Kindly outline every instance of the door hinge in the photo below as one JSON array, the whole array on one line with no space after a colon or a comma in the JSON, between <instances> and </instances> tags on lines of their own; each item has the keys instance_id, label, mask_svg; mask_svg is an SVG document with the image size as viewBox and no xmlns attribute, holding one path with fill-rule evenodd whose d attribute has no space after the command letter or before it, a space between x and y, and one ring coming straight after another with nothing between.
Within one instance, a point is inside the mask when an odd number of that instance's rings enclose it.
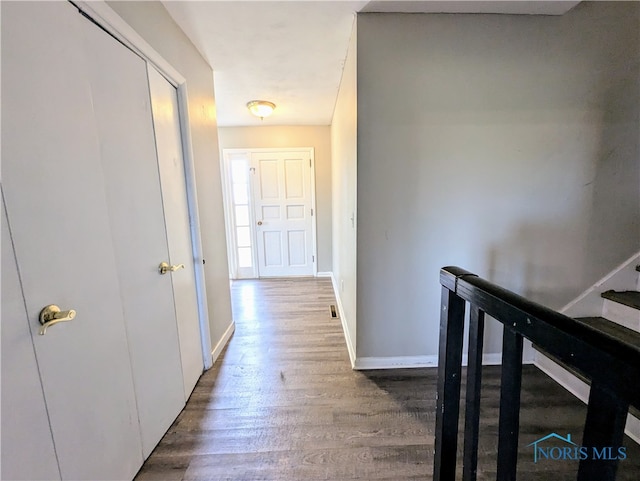
<instances>
[{"instance_id":1,"label":"door hinge","mask_svg":"<svg viewBox=\"0 0 640 481\"><path fill-rule=\"evenodd\" d=\"M312 256L312 262L316 263L315 262L315 256Z\"/></svg>"},{"instance_id":2,"label":"door hinge","mask_svg":"<svg viewBox=\"0 0 640 481\"><path fill-rule=\"evenodd\" d=\"M311 209L311 216L315 215L314 214L314 209Z\"/></svg>"},{"instance_id":3,"label":"door hinge","mask_svg":"<svg viewBox=\"0 0 640 481\"><path fill-rule=\"evenodd\" d=\"M309 159L309 163L310 169L312 166L312 161L313 160Z\"/></svg>"}]
</instances>

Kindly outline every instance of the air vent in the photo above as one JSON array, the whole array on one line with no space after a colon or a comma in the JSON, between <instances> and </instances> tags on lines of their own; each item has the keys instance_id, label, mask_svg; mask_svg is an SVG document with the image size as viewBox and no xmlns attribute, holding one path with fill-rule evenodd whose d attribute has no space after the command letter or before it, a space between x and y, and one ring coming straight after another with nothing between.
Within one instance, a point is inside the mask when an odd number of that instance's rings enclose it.
<instances>
[{"instance_id":1,"label":"air vent","mask_svg":"<svg viewBox=\"0 0 640 481\"><path fill-rule=\"evenodd\" d=\"M333 318L338 318L337 310L335 305L330 305L330 310L332 319Z\"/></svg>"}]
</instances>

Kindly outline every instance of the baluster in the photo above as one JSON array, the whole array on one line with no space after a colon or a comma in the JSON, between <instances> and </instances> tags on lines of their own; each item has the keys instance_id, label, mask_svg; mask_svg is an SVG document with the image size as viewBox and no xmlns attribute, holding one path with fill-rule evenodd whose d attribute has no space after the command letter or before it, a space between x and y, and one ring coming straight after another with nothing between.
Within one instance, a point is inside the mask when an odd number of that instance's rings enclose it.
<instances>
[{"instance_id":1,"label":"baluster","mask_svg":"<svg viewBox=\"0 0 640 481\"><path fill-rule=\"evenodd\" d=\"M438 372L434 467L434 481L447 481L455 479L457 441L459 412L461 367L464 323L465 301L447 288L443 286L441 307Z\"/></svg>"},{"instance_id":2,"label":"baluster","mask_svg":"<svg viewBox=\"0 0 640 481\"><path fill-rule=\"evenodd\" d=\"M497 468L497 481L515 481L516 477L520 404L521 383L522 375L522 360L523 340L522 336L513 331L505 325L503 333L503 343L499 424L499 430Z\"/></svg>"},{"instance_id":3,"label":"baluster","mask_svg":"<svg viewBox=\"0 0 640 481\"><path fill-rule=\"evenodd\" d=\"M470 313L468 358L465 409L465 421L464 442L463 481L475 481L477 476L478 438L479 434L480 405L481 393L482 363L484 322L485 313L476 306L472 304Z\"/></svg>"}]
</instances>

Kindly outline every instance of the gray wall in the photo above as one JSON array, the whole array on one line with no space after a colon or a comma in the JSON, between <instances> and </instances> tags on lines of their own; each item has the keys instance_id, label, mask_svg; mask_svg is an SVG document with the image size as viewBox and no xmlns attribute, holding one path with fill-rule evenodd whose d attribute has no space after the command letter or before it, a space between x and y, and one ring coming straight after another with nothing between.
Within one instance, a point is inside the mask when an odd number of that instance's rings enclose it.
<instances>
[{"instance_id":1,"label":"gray wall","mask_svg":"<svg viewBox=\"0 0 640 481\"><path fill-rule=\"evenodd\" d=\"M441 266L456 264L551 307L559 308L640 248L639 61L640 5L636 3L584 2L562 17L536 17L503 15L367 14L358 15L358 199L357 336L358 356L420 356L437 354L440 287L437 274ZM486 353L501 350L496 325L489 328Z\"/></svg>"},{"instance_id":2,"label":"gray wall","mask_svg":"<svg viewBox=\"0 0 640 481\"><path fill-rule=\"evenodd\" d=\"M181 74L187 79L189 113L195 169L203 249L206 262L205 271L212 347L216 346L232 321L223 206L219 162L219 154L212 69L201 56L190 41L169 15L160 2L133 1L129 2L111 1L107 3Z\"/></svg>"},{"instance_id":3,"label":"gray wall","mask_svg":"<svg viewBox=\"0 0 640 481\"><path fill-rule=\"evenodd\" d=\"M349 46L331 128L332 164L333 238L333 273L336 283L336 295L339 299L343 309L342 320L346 330L346 336L352 361L356 355L356 209L357 143L356 134L357 128L356 51L356 26L355 21Z\"/></svg>"},{"instance_id":4,"label":"gray wall","mask_svg":"<svg viewBox=\"0 0 640 481\"><path fill-rule=\"evenodd\" d=\"M330 272L332 268L332 248L331 241L332 237L331 212L331 149L330 128L326 126L261 126L257 127L222 127L218 130L220 149L286 148L309 147L314 147L315 170L317 225L317 240L318 272Z\"/></svg>"}]
</instances>

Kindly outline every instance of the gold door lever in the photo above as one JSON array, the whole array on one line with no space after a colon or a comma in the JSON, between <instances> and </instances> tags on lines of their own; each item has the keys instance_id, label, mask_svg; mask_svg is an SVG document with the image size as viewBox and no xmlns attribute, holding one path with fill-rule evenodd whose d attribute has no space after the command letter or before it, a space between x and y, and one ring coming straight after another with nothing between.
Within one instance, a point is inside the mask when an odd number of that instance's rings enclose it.
<instances>
[{"instance_id":1,"label":"gold door lever","mask_svg":"<svg viewBox=\"0 0 640 481\"><path fill-rule=\"evenodd\" d=\"M72 309L65 311L61 311L59 307L55 305L49 305L42 309L39 316L39 320L41 327L39 330L39 335L44 335L49 327L60 322L72 321L76 315L76 311Z\"/></svg>"},{"instance_id":2,"label":"gold door lever","mask_svg":"<svg viewBox=\"0 0 640 481\"><path fill-rule=\"evenodd\" d=\"M180 269L186 268L184 264L170 265L166 262L162 262L159 266L159 271L162 276L168 272L174 272Z\"/></svg>"}]
</instances>

